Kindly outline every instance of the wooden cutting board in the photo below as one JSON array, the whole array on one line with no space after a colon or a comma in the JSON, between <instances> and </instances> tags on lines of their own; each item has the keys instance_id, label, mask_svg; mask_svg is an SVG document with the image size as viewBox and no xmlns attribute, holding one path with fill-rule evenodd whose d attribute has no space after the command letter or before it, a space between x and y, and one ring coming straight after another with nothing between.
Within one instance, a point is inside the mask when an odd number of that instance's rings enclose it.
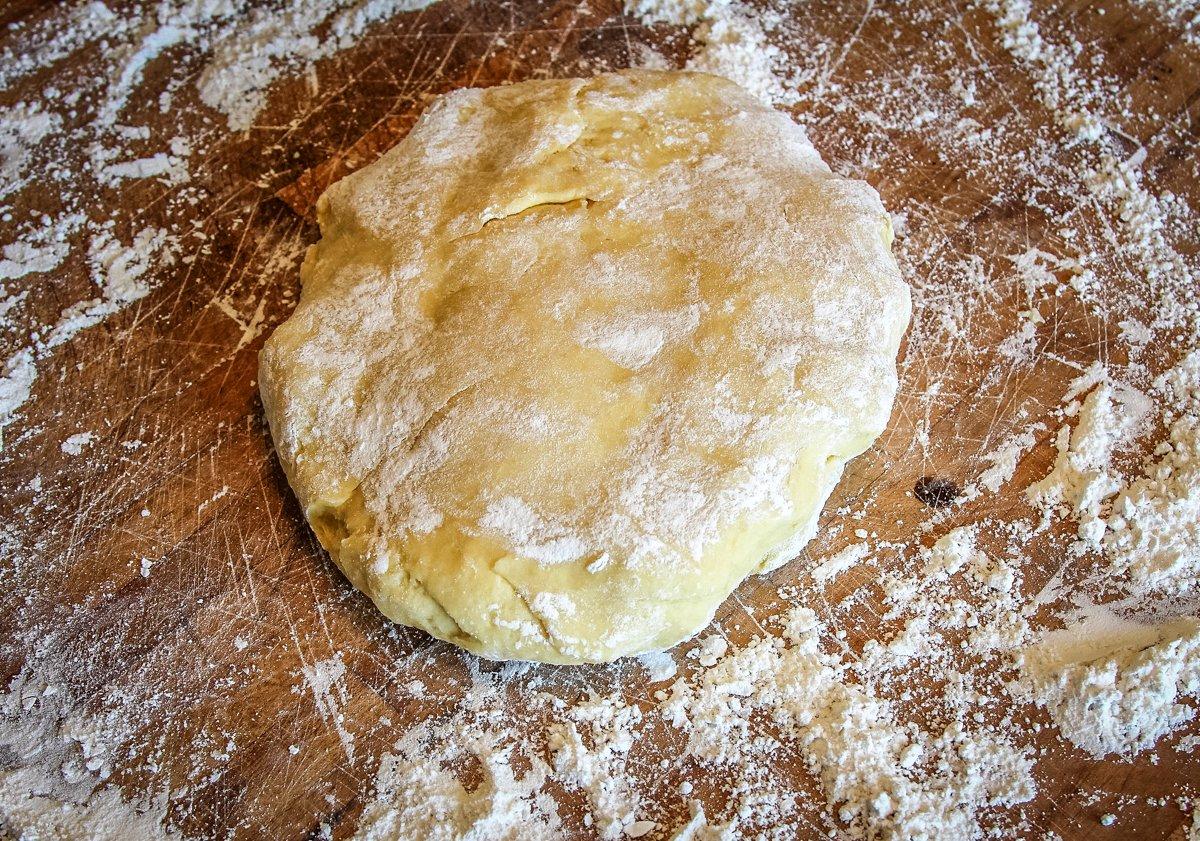
<instances>
[{"instance_id":1,"label":"wooden cutting board","mask_svg":"<svg viewBox=\"0 0 1200 841\"><path fill-rule=\"evenodd\" d=\"M353 830L379 760L414 721L442 712L467 677L463 657L420 633L389 625L347 584L313 540L272 453L256 390L257 349L295 304L302 250L318 237L308 211L326 184L371 160L402 136L431 96L456 88L629 66L633 43L653 43L671 60L686 56L688 45L667 27L647 31L613 2L444 2L379 24L359 44L272 88L267 106L247 133L217 133L192 170L203 195L194 205L171 202L169 189L154 181L131 182L94 198L124 211L121 232L188 219L200 233L148 298L68 343L42 364L33 398L7 430L0 465L0 575L0 674L11 679L29 659L59 664L58 675L92 715L136 702L137 755L114 762L112 779L128 791L172 788L171 814L190 832L213 837L305 838L325 823L339 839ZM1056 409L1069 381L1095 359L1121 363L1115 325L1066 299L1056 304L1035 361L1021 368L1000 355L910 341L903 354L901 395L887 434L851 466L825 512L825 531L796 563L744 584L716 617L731 641L746 640L806 565L854 541L856 527L893 541L929 540L955 524L1030 516L1021 489L1049 469ZM824 79L804 79L797 111L833 168L868 178L912 229L938 226L942 248L979 254L997 284L970 306L974 346L1000 345L1026 305L1018 283L1002 271L1005 254L1055 244L1047 217L1016 198L1020 173L997 167L989 180L969 180L961 163L917 132L896 131L868 150L852 139L864 132L862 112L838 107L840 95L921 69L934 73L950 59L986 66L991 85L977 91L982 128L1005 125L1018 155L1024 133L1052 132L1054 120L987 15L949 0L905 4L797 3L792 24L831 46ZM1045 27L1067 27L1103 59L1103 68L1137 106L1117 131L1151 152L1143 167L1157 190L1171 190L1198 209L1196 149L1200 54L1149 13L1128 2L1050 4L1035 13ZM1036 800L1024 807L1028 837L1183 838L1184 813L1146 802L1200 781L1199 759L1164 748L1131 763L1092 760L1044 731ZM987 466L981 458L1009 432L1041 419L1046 428L1011 485L960 508L945 509L927 540L912 529L936 513L912 491L923 477L943 477L961 487ZM604 669L538 670L523 678L569 698L621 686L629 701L649 703L650 690L634 665ZM31 283L28 317L44 322L88 291L87 269L78 249L61 271ZM1058 559L1036 548L1023 567L1027 590L1036 591L1058 567ZM877 633L877 616L866 606L843 621L852 649ZM824 826L824 796L797 763L780 762L811 797L811 826ZM346 671L333 695L314 690L313 669L339 655ZM834 583L824 610L870 578L871 570L855 570ZM55 205L52 192L37 188L24 193L13 215ZM16 3L0 13L0 21L35 19L46 13L34 3ZM89 66L86 52L56 71L65 90ZM61 442L82 430L96 435L82 456L65 454ZM1148 351L1147 363L1161 369L1179 351L1166 344ZM436 690L420 701L400 689L415 678ZM667 825L685 818L675 802L657 815ZM1120 824L1105 830L1096 817L1119 812ZM147 68L147 102L162 66ZM935 271L940 256L932 252L919 270ZM201 125L207 112L199 105L187 119ZM2 100L37 94L19 87Z\"/></svg>"}]
</instances>

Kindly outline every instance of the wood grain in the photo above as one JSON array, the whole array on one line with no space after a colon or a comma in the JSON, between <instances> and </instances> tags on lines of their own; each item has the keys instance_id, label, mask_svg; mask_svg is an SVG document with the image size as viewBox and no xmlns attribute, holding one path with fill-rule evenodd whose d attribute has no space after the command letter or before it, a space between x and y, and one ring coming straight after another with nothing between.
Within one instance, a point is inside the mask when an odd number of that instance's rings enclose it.
<instances>
[{"instance_id":1,"label":"wood grain","mask_svg":"<svg viewBox=\"0 0 1200 841\"><path fill-rule=\"evenodd\" d=\"M309 213L324 186L376 157L406 132L430 97L453 88L629 66L633 42L654 43L673 60L689 47L666 27L640 28L613 0L484 2L446 1L377 25L358 45L318 65L316 86L301 77L282 79L249 132L214 134L192 173L204 196L194 205L173 203L167 187L149 180L97 191L94 202L121 210L118 233L186 219L202 232L148 298L64 346L43 364L33 398L6 432L0 464L0 523L5 523L0 612L0 676L10 679L35 657L93 715L136 702L134 752L114 765L112 780L129 792L170 788L172 817L197 837L308 838L326 824L336 839L352 833L380 758L413 723L441 713L470 685L470 668L490 669L415 631L389 625L343 580L313 540L273 457L255 387L257 349L294 306L302 250L318 236ZM982 456L1012 430L1042 419L1040 441L1005 490L944 513L926 542L955 524L1031 516L1020 489L1049 469L1058 406L1067 382L1093 360L1124 362L1115 325L1065 297L1043 313L1056 329L1040 336L1036 363L1017 367L996 350L1027 304L1005 258L1033 244L1052 252L1063 244L1050 216L1022 199L1036 192L1027 170L999 165L982 175L919 133L896 128L885 144L863 147L861 117L828 92L803 98L795 109L834 168L870 179L890 208L905 208L910 226L943 232L917 270L933 274L948 254L976 254L996 285L970 304L978 351L913 338L903 351L901 396L887 433L849 469L825 512L822 535L793 565L743 584L715 620L733 643L751 638L807 564L852 542L855 527L900 544L933 512L911 492L922 476L968 482L987 465ZM1055 127L1027 75L1000 46L994 22L977 9L931 0L900 5L827 2L795 4L793 25L836 47L825 80L847 96L918 66L931 73L955 60L983 66L992 84L979 92L979 121L1009 131L1014 154ZM1137 4L1064 2L1037 8L1042 24L1076 34L1136 106L1112 132L1150 151L1142 170L1153 184L1200 209L1196 151L1200 65L1195 48ZM1009 832L1033 838L1052 830L1065 839L1182 837L1183 812L1146 803L1200 782L1200 759L1165 747L1132 762L1096 761L1056 739L1049 727L1032 744L1047 751L1038 766L1039 797L1019 810L1025 822ZM617 688L649 710L652 689L632 664L603 669L533 669L509 685L513 708L533 685L569 698ZM879 633L880 593L845 606L842 597L871 585L872 569L854 569L835 582L817 605L854 651ZM33 281L23 319L42 324L90 289L83 248L57 273ZM691 778L702 796L719 802L723 781L684 762L655 781L656 820L675 826L687 818L673 787ZM809 796L796 837L815 837L828 829L823 794L795 757L780 757L780 772ZM316 699L304 670L339 655L347 668L335 723ZM1061 565L1054 544L1043 542L1023 562L1026 591L1036 592ZM39 94L45 83L89 70L85 56L0 94L0 108ZM138 108L152 114L169 55L150 65ZM23 191L13 216L56 204L50 188ZM84 458L65 455L60 442L83 429L97 433ZM5 7L0 20L34 20L50 13L33 2ZM1142 360L1155 371L1170 365L1180 350L1164 342ZM435 690L422 700L402 690L414 678ZM666 753L672 745L664 724L647 736ZM209 113L198 101L188 121L200 132ZM580 809L567 811L567 824L585 838ZM1118 812L1119 825L1103 829L1098 816ZM1029 710L1030 723L1050 724L1043 711ZM1051 211L1063 197L1037 195Z\"/></svg>"}]
</instances>

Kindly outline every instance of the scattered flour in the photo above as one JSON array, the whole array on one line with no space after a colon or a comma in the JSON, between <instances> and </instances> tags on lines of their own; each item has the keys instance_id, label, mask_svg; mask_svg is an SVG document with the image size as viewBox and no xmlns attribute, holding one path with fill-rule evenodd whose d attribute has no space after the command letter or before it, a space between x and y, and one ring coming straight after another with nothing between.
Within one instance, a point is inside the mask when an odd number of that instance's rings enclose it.
<instances>
[{"instance_id":1,"label":"scattered flour","mask_svg":"<svg viewBox=\"0 0 1200 841\"><path fill-rule=\"evenodd\" d=\"M549 728L547 744L553 755L555 775L565 786L582 791L585 795L601 836L606 839L619 838L631 826L638 822L641 795L628 771L628 755L634 743L637 726L643 717L640 709L613 698L601 698L579 704L570 709L567 720Z\"/></svg>"},{"instance_id":2,"label":"scattered flour","mask_svg":"<svg viewBox=\"0 0 1200 841\"><path fill-rule=\"evenodd\" d=\"M1063 51L1043 38L1036 23L1031 20L1032 4L1027 0L988 0L985 5L994 14L1001 33L1003 46L1032 70L1033 81L1043 101L1053 112L1060 125L1080 139L1095 140L1102 135L1104 128L1089 106L1100 93L1077 69L1074 53Z\"/></svg>"},{"instance_id":3,"label":"scattered flour","mask_svg":"<svg viewBox=\"0 0 1200 841\"><path fill-rule=\"evenodd\" d=\"M0 832L15 831L18 838L102 841L122 841L130 838L163 839L180 837L164 828L167 804L164 796L148 796L143 803L125 801L119 789L104 782L111 772L102 725L71 715L67 701L61 689L24 671L18 674L0 696L0 742L5 760L0 768Z\"/></svg>"},{"instance_id":4,"label":"scattered flour","mask_svg":"<svg viewBox=\"0 0 1200 841\"><path fill-rule=\"evenodd\" d=\"M1152 383L1152 393L1161 399L1166 436L1145 464L1145 475L1128 482L1113 463L1114 454L1142 431L1155 403L1151 396L1128 387L1110 383L1103 369L1092 370L1076 380L1068 398L1098 382L1078 409L1075 427L1062 426L1057 435L1058 455L1052 472L1027 490L1032 500L1046 508L1062 504L1080 521L1079 535L1089 549L1102 549L1117 574L1128 575L1128 584L1137 592L1169 588L1178 593L1194 593L1200 586L1200 351L1194 351Z\"/></svg>"},{"instance_id":5,"label":"scattered flour","mask_svg":"<svg viewBox=\"0 0 1200 841\"><path fill-rule=\"evenodd\" d=\"M88 201L89 190L79 190L80 169L60 164L54 156L67 157L72 143L86 148L90 174L101 187L118 188L127 180L157 179L192 202L190 160L198 138L176 134L159 150L144 150L152 135L147 127L122 124L131 97L145 82L148 69L163 56L184 48L205 58L196 82L202 102L222 112L233 130L247 129L265 102L270 86L283 75L307 67L356 43L373 23L428 5L431 0L322 0L295 7L256 8L245 0L163 0L144 8L118 11L101 2L80 2L62 11L62 19L21 32L19 24L12 29L27 40L19 52L7 50L0 65L0 78L6 86L79 52L102 44L106 71L78 84L89 102L98 103L83 132L63 132L64 117L78 117L79 92L64 98L56 88L46 88L43 101L24 101L0 111L0 200L21 193L35 171L55 182L68 209L56 218L46 217L46 231L3 246L0 281L59 269L75 247L67 237L86 222L93 233L86 256L102 296L80 301L64 309L58 323L44 326L27 346L10 353L0 377L0 427L9 422L29 398L36 378L36 362L51 350L145 296L175 260L181 232L145 227L125 246L112 229L112 217L96 217L104 208ZM0 316L17 301L0 285ZM184 64L172 85L193 77ZM169 88L162 101L170 105Z\"/></svg>"},{"instance_id":6,"label":"scattered flour","mask_svg":"<svg viewBox=\"0 0 1200 841\"><path fill-rule=\"evenodd\" d=\"M145 297L151 291L147 276L152 269L169 267L175 260L176 240L164 230L155 228L146 228L135 235L130 245L124 245L105 229L92 238L89 255L93 282L100 288L101 297L83 300L63 310L58 320L50 329L39 349L44 352L64 344L81 331L98 323L133 302Z\"/></svg>"},{"instance_id":7,"label":"scattered flour","mask_svg":"<svg viewBox=\"0 0 1200 841\"><path fill-rule=\"evenodd\" d=\"M1149 308L1154 315L1154 329L1196 328L1200 305L1194 294L1197 278L1196 267L1172 247L1169 238L1176 221L1187 212L1178 197L1171 194L1155 195L1143 188L1139 162L1145 150L1127 158L1120 153L1099 113L1116 92L1080 66L1083 45L1073 40L1061 44L1044 36L1028 0L986 0L983 4L994 17L1002 35L1002 45L1029 71L1041 100L1054 114L1060 127L1078 144L1096 149L1096 157L1078 166L1075 175L1087 187L1089 197L1110 207L1122 235L1114 245L1122 257L1138 267L1126 289L1107 288L1104 302L1097 298L1093 271L1081 265L1088 257L1065 261L1079 270L1072 284L1083 299L1095 303L1101 311L1122 313L1134 308ZM1066 227L1063 232L1068 241L1075 238L1074 228Z\"/></svg>"},{"instance_id":8,"label":"scattered flour","mask_svg":"<svg viewBox=\"0 0 1200 841\"><path fill-rule=\"evenodd\" d=\"M285 7L282 11L264 8L256 10L249 20L227 28L215 39L212 58L197 81L202 102L225 114L231 131L247 130L265 103L270 86L284 74L313 64L351 46L359 40L370 25L400 13L424 8L433 0L360 0L348 4L339 0L322 0ZM313 33L318 26L328 29L325 38Z\"/></svg>"},{"instance_id":9,"label":"scattered flour","mask_svg":"<svg viewBox=\"0 0 1200 841\"><path fill-rule=\"evenodd\" d=\"M921 411L926 452L939 444L928 414L959 385L940 378L938 355L1001 353L996 379L1022 367L1041 374L1056 307L1073 296L1121 332L1109 336L1137 365L1104 360L1073 382L1053 433L1055 464L1025 497L1041 509L1080 522L1064 564L1089 557L1102 565L1097 579L1127 596L1126 607L1154 594L1175 608L1151 623L1071 621L1059 632L1024 594L1026 546L1046 533L1033 523L929 519L912 533L950 527L934 543L857 543L825 559L783 597L778 633L710 633L679 658L663 653L556 682L550 671L511 666L489 674L472 665L462 686L407 679L394 688L416 702L437 700L437 713L406 724L378 768L357 832L367 839L548 839L566 836L577 811L588 833L609 838L734 839L803 828L859 839L1034 834L1011 806L1033 798L1037 743L1013 699L1045 708L1059 734L1092 756L1130 758L1187 729L1200 691L1200 623L1192 616L1200 579L1200 361L1195 258L1177 244L1194 239L1194 216L1182 197L1152 190L1146 148L1128 149L1118 130L1130 117L1125 101L1070 33L1056 30L1025 0L982 0L999 43L1031 80L1054 119L1055 136L1021 134L1014 116L980 117L979 94L993 79L992 56L972 67L917 66L844 85L835 73L867 23L883 18L870 3L846 43L832 43L788 22L782 4L716 0L626 0L626 14L659 30L686 28L689 67L727 75L776 105L804 103L827 158L841 171L874 178L890 166L892 140L913 135L975 188L1049 221L1047 241L988 250L950 238L945 217L918 202L895 208L898 254L916 288L907 388L922 395L904 410ZM252 128L276 81L305 75L316 92L319 62L358 41L376 21L427 5L423 0L330 0L266 8L240 0L166 1L136 9L86 1L64 6L37 25L16 24L0 57L0 87L37 82L37 89L0 113L0 199L13 203L37 176L62 194L62 206L10 222L0 253L0 324L11 332L0 376L0 425L12 422L32 395L39 363L79 333L151 294L197 247L190 231L116 216L92 195L152 184L187 206L210 141ZM70 690L37 677L45 639L32 634L30 664L0 696L0 825L25 837L171 838L169 812L196 793L185 785L159 791L161 756L139 766L150 785L132 800L109 781L133 754L132 723L157 715L160 682L100 692L86 714ZM303 664L301 695L357 771L368 758L352 733L346 662L338 655ZM1004 493L1046 429L1018 417L965 495L967 501ZM688 329L686 318L609 326L595 336L632 365L652 357L663 330ZM189 96L216 110L223 128L157 136L136 118L142 98L179 117ZM73 269L94 288L40 325L23 315L45 282ZM74 93L41 86L39 74L83 49L99 53L104 69ZM536 513L499 499L493 515L535 541L548 559L571 556L560 535L540 533ZM1003 288L1023 307L999 347L979 348L976 322L1002 303ZM817 620L824 587L867 557L880 572ZM223 295L213 305L242 328L239 350L266 324L260 295L245 309ZM1147 7L1196 44L1198 11L1192 2L1159 0ZM197 756L229 757L233 742L208 745L198 730L184 734ZM13 558L37 557L6 524L0 544ZM94 439L84 432L62 441L63 452L79 455ZM1083 586L1056 579L1051 590L1079 604ZM635 59L666 67L663 53L635 42ZM68 143L82 148L87 171L62 163ZM855 114L855 133L833 127L842 112ZM880 626L861 627L866 608L879 609ZM889 16L918 18L921 10L901 4ZM1183 733L1175 748L1194 752L1197 736ZM230 650L244 652L250 634L231 636ZM684 780L665 794L660 781L669 773ZM154 562L142 556L135 572L148 579ZM1028 147L1014 159L1009 135ZM411 662L386 665L409 677ZM542 599L539 610L570 609ZM1161 358L1168 343L1182 361ZM1200 809L1190 834L1200 839Z\"/></svg>"},{"instance_id":10,"label":"scattered flour","mask_svg":"<svg viewBox=\"0 0 1200 841\"><path fill-rule=\"evenodd\" d=\"M103 228L92 238L90 254L92 280L101 290L100 297L84 299L64 309L56 322L43 329L41 339L36 332L34 340L8 358L0 375L0 428L11 419L29 398L37 375L36 361L46 356L81 332L149 294L154 270L174 264L178 245L176 238L161 229L147 227L135 235L131 244L126 246L114 237L108 228ZM66 248L55 245L17 268L15 261L7 265L10 276L52 270L66 255ZM71 216L59 221L57 231L72 230L80 224L81 216ZM0 264L1 274L6 264Z\"/></svg>"},{"instance_id":11,"label":"scattered flour","mask_svg":"<svg viewBox=\"0 0 1200 841\"><path fill-rule=\"evenodd\" d=\"M1152 0L1152 5L1157 8L1161 15L1173 25L1180 28L1185 41L1195 47L1200 47L1200 4L1193 0Z\"/></svg>"},{"instance_id":12,"label":"scattered flour","mask_svg":"<svg viewBox=\"0 0 1200 841\"><path fill-rule=\"evenodd\" d=\"M784 799L757 800L753 777L745 773L749 759L762 751L773 755L775 746L753 739L752 718L764 714L801 753L807 766L822 782L831 810L855 837L915 838L972 837L979 833L978 814L981 809L1027 801L1033 796L1032 759L998 733L982 736L954 726L934 735L896 722L893 709L847 679L845 666L819 650L817 617L807 608L796 608L785 620L787 630L784 639L761 638L733 653L693 682L677 682L663 708L663 715L687 736L687 752L708 766L727 767L742 781L733 796L759 805L745 831L788 821L791 806Z\"/></svg>"},{"instance_id":13,"label":"scattered flour","mask_svg":"<svg viewBox=\"0 0 1200 841\"><path fill-rule=\"evenodd\" d=\"M314 701L322 719L335 729L348 761L353 762L355 754L353 734L349 732L345 724L345 717L342 711L347 704L347 692L344 681L346 669L342 656L339 652L330 658L312 663L303 667L302 672L312 694Z\"/></svg>"},{"instance_id":14,"label":"scattered flour","mask_svg":"<svg viewBox=\"0 0 1200 841\"><path fill-rule=\"evenodd\" d=\"M500 735L490 731L455 733L427 722L411 729L381 763L375 781L375 797L363 811L355 838L365 841L410 841L415 838L430 841L457 841L463 839L506 841L550 841L564 837L554 798L542 790L551 770L535 756L528 771L518 772L513 766L514 748L504 746ZM452 768L465 755L475 759L483 774L480 782L468 790Z\"/></svg>"},{"instance_id":15,"label":"scattered flour","mask_svg":"<svg viewBox=\"0 0 1200 841\"><path fill-rule=\"evenodd\" d=\"M795 104L799 99L795 89L782 80L787 66L787 55L768 39L768 30L779 25L780 15L775 11L762 12L728 0L626 0L626 12L637 17L645 24L663 23L693 27L693 39L698 48L686 64L687 69L728 77L767 102L783 105ZM657 61L656 56L649 63L652 67Z\"/></svg>"}]
</instances>

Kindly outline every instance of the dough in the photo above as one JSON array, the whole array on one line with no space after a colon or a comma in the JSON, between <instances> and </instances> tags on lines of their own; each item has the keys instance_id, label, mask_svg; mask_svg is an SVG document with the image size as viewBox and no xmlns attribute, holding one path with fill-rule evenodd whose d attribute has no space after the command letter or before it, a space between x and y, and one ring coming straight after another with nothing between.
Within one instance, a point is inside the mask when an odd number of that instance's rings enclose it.
<instances>
[{"instance_id":1,"label":"dough","mask_svg":"<svg viewBox=\"0 0 1200 841\"><path fill-rule=\"evenodd\" d=\"M261 355L261 392L280 460L310 524L339 567L389 617L487 657L564 663L601 662L674 645L701 630L740 580L791 559L815 531L818 514L847 461L867 448L887 423L896 388L895 357L910 314L910 298L892 257L890 220L871 186L832 175L796 124L726 80L703 73L634 72L455 91L433 102L408 137L377 162L331 186L317 204L322 238L306 255L298 309L268 340Z\"/></svg>"}]
</instances>

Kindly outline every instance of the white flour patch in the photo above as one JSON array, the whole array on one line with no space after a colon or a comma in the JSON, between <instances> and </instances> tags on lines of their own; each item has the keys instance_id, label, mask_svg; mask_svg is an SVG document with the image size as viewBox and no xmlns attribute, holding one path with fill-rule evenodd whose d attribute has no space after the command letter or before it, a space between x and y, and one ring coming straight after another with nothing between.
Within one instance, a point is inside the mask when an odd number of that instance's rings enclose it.
<instances>
[{"instance_id":1,"label":"white flour patch","mask_svg":"<svg viewBox=\"0 0 1200 841\"><path fill-rule=\"evenodd\" d=\"M265 102L269 87L284 74L305 68L356 43L370 25L400 13L424 8L433 0L359 0L349 3L331 0L287 7L284 11L262 9L255 12L248 21L224 31L215 41L211 60L197 81L202 101L225 114L230 129L237 132L248 129ZM312 31L320 25L327 28L328 35L320 38Z\"/></svg>"},{"instance_id":2,"label":"white flour patch","mask_svg":"<svg viewBox=\"0 0 1200 841\"><path fill-rule=\"evenodd\" d=\"M650 362L668 342L676 342L693 331L699 323L700 314L698 305L670 312L631 313L596 323L585 325L578 338L582 345L599 350L615 363L635 371Z\"/></svg>"},{"instance_id":3,"label":"white flour patch","mask_svg":"<svg viewBox=\"0 0 1200 841\"><path fill-rule=\"evenodd\" d=\"M923 573L924 577L931 580L944 580L958 573L967 563L977 559L979 555L976 545L976 529L972 527L959 527L952 530L936 542L926 555Z\"/></svg>"},{"instance_id":4,"label":"white flour patch","mask_svg":"<svg viewBox=\"0 0 1200 841\"><path fill-rule=\"evenodd\" d=\"M857 543L849 546L830 557L821 561L811 570L810 574L817 583L823 586L829 583L846 571L863 562L869 554L869 546L865 543Z\"/></svg>"},{"instance_id":5,"label":"white flour patch","mask_svg":"<svg viewBox=\"0 0 1200 841\"><path fill-rule=\"evenodd\" d=\"M657 683L668 680L677 674L678 668L673 656L668 652L654 652L641 655L638 659L645 669L650 682Z\"/></svg>"},{"instance_id":6,"label":"white flour patch","mask_svg":"<svg viewBox=\"0 0 1200 841\"><path fill-rule=\"evenodd\" d=\"M751 9L738 2L711 2L707 0L626 0L626 11L646 24L662 23L692 27L696 48L685 69L711 73L729 78L767 102L782 105L793 104L799 100L795 90L781 79L787 67L787 55L768 39L768 30L780 24L780 15L777 11ZM656 58L651 55L649 65L654 66Z\"/></svg>"},{"instance_id":7,"label":"white flour patch","mask_svg":"<svg viewBox=\"0 0 1200 841\"><path fill-rule=\"evenodd\" d=\"M587 545L577 536L554 527L523 500L512 496L506 496L490 503L484 515L479 521L482 528L495 531L510 541L515 551L546 564L565 563L579 558L588 551Z\"/></svg>"},{"instance_id":8,"label":"white flour patch","mask_svg":"<svg viewBox=\"0 0 1200 841\"><path fill-rule=\"evenodd\" d=\"M1012 479L1022 458L1036 444L1036 434L1046 428L1040 422L1019 433L1009 435L998 447L982 455L982 459L990 466L981 472L977 480L978 487L994 494ZM975 490L967 494L972 498L979 492Z\"/></svg>"},{"instance_id":9,"label":"white flour patch","mask_svg":"<svg viewBox=\"0 0 1200 841\"><path fill-rule=\"evenodd\" d=\"M3 258L0 262L0 281L20 278L32 273L46 273L58 268L70 252L68 238L84 221L82 214L72 214L36 229L23 238L2 247Z\"/></svg>"},{"instance_id":10,"label":"white flour patch","mask_svg":"<svg viewBox=\"0 0 1200 841\"><path fill-rule=\"evenodd\" d=\"M1065 738L1098 759L1110 754L1131 757L1154 746L1160 739L1194 718L1196 710L1182 701L1200 696L1200 620L1190 616L1159 628L1147 629L1151 644L1138 637L1133 644L1119 644L1100 653L1079 654L1080 644L1069 637L1066 645L1060 647L1053 638L1025 652L1022 680L1014 686L1015 691L1049 711ZM1093 637L1090 646L1104 646Z\"/></svg>"},{"instance_id":11,"label":"white flour patch","mask_svg":"<svg viewBox=\"0 0 1200 841\"><path fill-rule=\"evenodd\" d=\"M1136 590L1164 588L1191 595L1200 592L1200 351L1193 351L1178 365L1156 380L1155 389L1162 397L1167 436L1147 462L1144 475L1119 490L1106 525L1105 550L1119 571L1128 573Z\"/></svg>"},{"instance_id":12,"label":"white flour patch","mask_svg":"<svg viewBox=\"0 0 1200 841\"><path fill-rule=\"evenodd\" d=\"M8 422L19 408L29 399L32 385L37 375L32 350L24 349L16 352L6 360L0 378L0 426Z\"/></svg>"},{"instance_id":13,"label":"white flour patch","mask_svg":"<svg viewBox=\"0 0 1200 841\"><path fill-rule=\"evenodd\" d=\"M4 109L4 115L0 117L0 198L8 197L29 183L31 169L30 162L35 150L50 134L59 130L63 124L61 116L45 109L42 104L22 102Z\"/></svg>"},{"instance_id":14,"label":"white flour patch","mask_svg":"<svg viewBox=\"0 0 1200 841\"><path fill-rule=\"evenodd\" d=\"M339 652L332 657L303 666L302 671L322 720L334 728L348 760L353 763L355 754L353 734L346 728L343 710L347 703L347 692L344 680L346 669L342 656Z\"/></svg>"},{"instance_id":15,"label":"white flour patch","mask_svg":"<svg viewBox=\"0 0 1200 841\"><path fill-rule=\"evenodd\" d=\"M1080 404L1068 404L1069 413L1078 415L1073 428L1065 424L1059 429L1054 442L1058 453L1052 472L1028 489L1030 499L1045 510L1064 505L1080 521L1079 537L1090 546L1097 549L1107 527L1103 514L1109 501L1120 489L1121 483L1113 465L1113 457L1140 432L1153 404L1148 396L1133 388L1109 381L1105 373L1087 373L1073 382L1068 394L1068 400L1099 378L1099 382Z\"/></svg>"},{"instance_id":16,"label":"white flour patch","mask_svg":"<svg viewBox=\"0 0 1200 841\"><path fill-rule=\"evenodd\" d=\"M375 798L366 806L354 837L363 841L400 841L419 838L431 841L455 841L466 838L493 839L500 841L553 841L564 836L554 800L542 791L550 768L537 756L528 759L532 766L524 773L514 768L514 757L520 753L511 747L503 747L503 736L485 729L464 735L445 726L427 722L410 730L381 763L375 779ZM453 769L465 756L477 760L482 771L482 780L468 790Z\"/></svg>"},{"instance_id":17,"label":"white flour patch","mask_svg":"<svg viewBox=\"0 0 1200 841\"><path fill-rule=\"evenodd\" d=\"M0 87L7 88L20 78L36 71L55 66L58 62L102 36L117 38L127 35L139 20L121 15L97 0L76 3L60 18L49 18L34 26L25 25L20 28L23 38L11 47L6 47L0 61ZM13 24L14 30L21 25Z\"/></svg>"},{"instance_id":18,"label":"white flour patch","mask_svg":"<svg viewBox=\"0 0 1200 841\"><path fill-rule=\"evenodd\" d=\"M185 183L189 180L189 175L186 160L164 153L158 153L149 157L107 165L102 168L99 173L101 182L113 187L126 179L158 178L170 185L177 185Z\"/></svg>"},{"instance_id":19,"label":"white flour patch","mask_svg":"<svg viewBox=\"0 0 1200 841\"><path fill-rule=\"evenodd\" d=\"M81 718L69 713L70 700L60 687L37 679L26 670L18 674L0 696L0 747L5 759L0 771L0 827L20 833L16 837L34 839L94 839L98 841L120 841L127 838L163 839L179 837L164 828L167 806L165 797L152 795L137 803L125 799L118 788L104 782L112 770L103 722Z\"/></svg>"},{"instance_id":20,"label":"white flour patch","mask_svg":"<svg viewBox=\"0 0 1200 841\"><path fill-rule=\"evenodd\" d=\"M74 456L78 456L93 442L94 434L90 431L75 434L64 440L61 446L61 451L66 454Z\"/></svg>"}]
</instances>

